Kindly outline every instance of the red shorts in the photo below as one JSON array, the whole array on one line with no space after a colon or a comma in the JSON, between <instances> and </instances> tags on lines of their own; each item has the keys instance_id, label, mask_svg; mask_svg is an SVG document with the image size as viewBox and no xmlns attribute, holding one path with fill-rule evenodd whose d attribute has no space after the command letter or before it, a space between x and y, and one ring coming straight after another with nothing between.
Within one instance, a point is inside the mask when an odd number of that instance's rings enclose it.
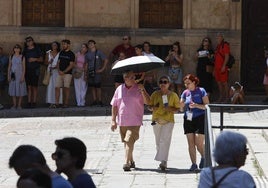
<instances>
[{"instance_id":1,"label":"red shorts","mask_svg":"<svg viewBox=\"0 0 268 188\"><path fill-rule=\"evenodd\" d=\"M219 68L215 67L214 72L214 76L216 81L219 82L227 82L228 80L228 69L226 68L224 72L221 72L221 68Z\"/></svg>"}]
</instances>

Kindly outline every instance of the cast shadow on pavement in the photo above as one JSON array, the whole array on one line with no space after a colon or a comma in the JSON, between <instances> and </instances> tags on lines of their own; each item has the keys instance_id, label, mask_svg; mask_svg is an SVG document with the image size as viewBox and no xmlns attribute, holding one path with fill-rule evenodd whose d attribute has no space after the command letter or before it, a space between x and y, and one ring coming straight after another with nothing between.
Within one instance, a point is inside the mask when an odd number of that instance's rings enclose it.
<instances>
[{"instance_id":1,"label":"cast shadow on pavement","mask_svg":"<svg viewBox=\"0 0 268 188\"><path fill-rule=\"evenodd\" d=\"M155 169L141 168L137 168L136 166L135 171L148 171L161 173L174 174L195 174L200 172L202 170L190 171L188 170L190 169L184 169L172 168L168 168L164 171L163 171L160 169Z\"/></svg>"}]
</instances>

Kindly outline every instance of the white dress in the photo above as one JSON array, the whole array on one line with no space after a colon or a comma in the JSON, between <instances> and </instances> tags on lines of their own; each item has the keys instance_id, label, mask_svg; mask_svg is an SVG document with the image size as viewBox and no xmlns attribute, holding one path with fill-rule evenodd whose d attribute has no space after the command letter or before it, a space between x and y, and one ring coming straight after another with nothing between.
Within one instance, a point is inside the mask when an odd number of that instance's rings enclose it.
<instances>
[{"instance_id":1,"label":"white dress","mask_svg":"<svg viewBox=\"0 0 268 188\"><path fill-rule=\"evenodd\" d=\"M50 80L48 86L47 86L46 103L53 104L55 104L55 89L56 81L58 74L58 70L56 68L59 56L59 52L54 59L50 51L48 51L48 61L49 63L52 59L53 60L51 64L48 65L47 70L51 72ZM60 90L60 96L59 103L62 104L62 87Z\"/></svg>"}]
</instances>

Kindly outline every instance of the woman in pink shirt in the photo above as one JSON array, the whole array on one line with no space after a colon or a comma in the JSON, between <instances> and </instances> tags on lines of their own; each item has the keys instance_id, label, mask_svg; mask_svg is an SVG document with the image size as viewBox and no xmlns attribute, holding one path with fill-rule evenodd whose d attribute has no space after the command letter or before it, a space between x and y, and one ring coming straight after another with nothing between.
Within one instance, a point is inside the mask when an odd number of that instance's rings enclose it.
<instances>
[{"instance_id":1,"label":"woman in pink shirt","mask_svg":"<svg viewBox=\"0 0 268 188\"><path fill-rule=\"evenodd\" d=\"M77 73L78 75L77 78L74 74L74 82L75 91L77 106L85 106L85 98L87 90L87 83L85 77L85 54L87 53L88 49L88 45L85 43L83 43L79 52L77 52L76 57L75 65L74 69ZM79 74L80 71L80 76Z\"/></svg>"}]
</instances>

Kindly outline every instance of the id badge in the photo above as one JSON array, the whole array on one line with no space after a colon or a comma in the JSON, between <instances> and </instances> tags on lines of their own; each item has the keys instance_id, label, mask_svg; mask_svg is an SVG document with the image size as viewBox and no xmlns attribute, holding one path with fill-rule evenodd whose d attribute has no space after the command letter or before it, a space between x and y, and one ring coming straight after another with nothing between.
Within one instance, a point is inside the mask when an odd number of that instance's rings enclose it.
<instances>
[{"instance_id":1,"label":"id badge","mask_svg":"<svg viewBox=\"0 0 268 188\"><path fill-rule=\"evenodd\" d=\"M193 113L189 111L186 112L187 120L192 121Z\"/></svg>"},{"instance_id":2,"label":"id badge","mask_svg":"<svg viewBox=\"0 0 268 188\"><path fill-rule=\"evenodd\" d=\"M162 95L162 100L165 107L169 106L168 105L168 99L167 95Z\"/></svg>"}]
</instances>

